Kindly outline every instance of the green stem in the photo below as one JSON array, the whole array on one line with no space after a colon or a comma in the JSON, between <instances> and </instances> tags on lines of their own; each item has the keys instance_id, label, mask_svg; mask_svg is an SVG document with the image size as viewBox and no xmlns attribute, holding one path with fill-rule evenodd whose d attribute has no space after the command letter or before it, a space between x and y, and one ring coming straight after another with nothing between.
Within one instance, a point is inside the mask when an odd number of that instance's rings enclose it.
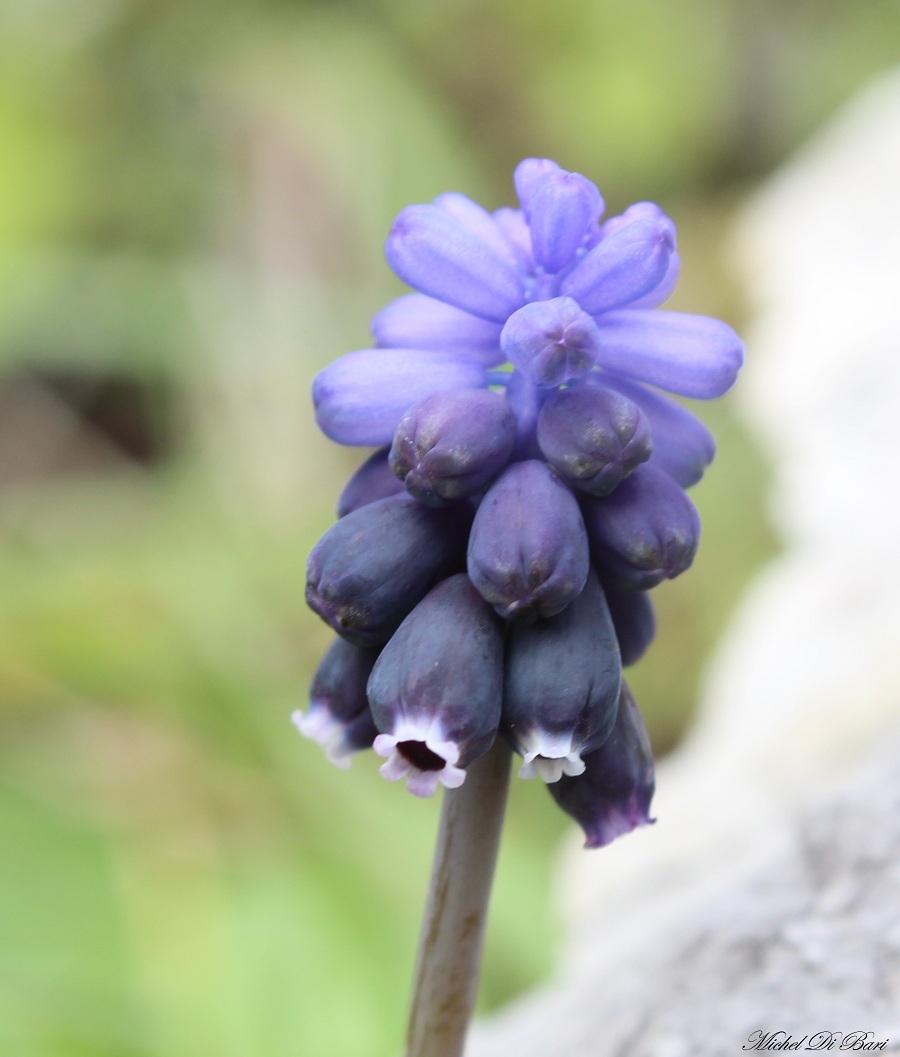
<instances>
[{"instance_id":1,"label":"green stem","mask_svg":"<svg viewBox=\"0 0 900 1057\"><path fill-rule=\"evenodd\" d=\"M468 767L466 780L458 790L445 790L428 900L420 940L407 1037L406 1057L461 1057L476 997L490 895L505 811L509 783L511 752L499 736L491 750Z\"/></svg>"}]
</instances>

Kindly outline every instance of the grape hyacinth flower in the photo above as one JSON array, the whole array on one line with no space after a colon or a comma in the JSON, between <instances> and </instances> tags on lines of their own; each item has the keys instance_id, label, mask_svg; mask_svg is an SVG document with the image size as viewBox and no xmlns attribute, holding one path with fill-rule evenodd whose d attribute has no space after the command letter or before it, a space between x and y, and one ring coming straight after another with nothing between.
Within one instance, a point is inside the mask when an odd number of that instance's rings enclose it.
<instances>
[{"instance_id":1,"label":"grape hyacinth flower","mask_svg":"<svg viewBox=\"0 0 900 1057\"><path fill-rule=\"evenodd\" d=\"M349 645L332 648L314 682L310 712L294 719L301 732L321 741L338 762L369 744L385 759L380 773L422 797L447 789L434 884L474 891L470 870L455 881L451 850L493 834L485 850L488 889L505 796L509 746L524 757L520 775L544 779L557 803L586 829L587 847L599 847L649 821L654 762L640 716L620 673L644 654L656 631L649 590L690 567L699 543L700 519L685 490L700 480L716 449L709 430L671 395L705 400L721 396L734 384L743 359L743 344L727 323L662 308L680 276L675 226L657 205L643 201L608 219L596 185L548 159L522 161L513 176L520 208L490 212L458 193L402 210L388 234L384 253L395 274L413 289L375 314L371 347L348 353L318 373L312 387L319 428L338 444L377 447L347 484L338 503L339 520L315 547L308 563L307 602ZM438 980L458 979L458 951L436 946L420 962L410 1033L410 1054L426 1053L414 1042L447 1004L430 992ZM461 914L464 901L430 908L432 914ZM481 924L485 905L469 907ZM470 994L453 1008L471 1010Z\"/></svg>"}]
</instances>

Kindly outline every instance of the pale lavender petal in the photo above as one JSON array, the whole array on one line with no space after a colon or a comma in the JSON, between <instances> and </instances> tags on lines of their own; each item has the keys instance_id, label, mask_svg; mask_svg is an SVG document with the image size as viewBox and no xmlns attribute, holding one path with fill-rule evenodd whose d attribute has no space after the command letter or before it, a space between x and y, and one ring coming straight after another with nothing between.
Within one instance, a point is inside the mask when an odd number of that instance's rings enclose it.
<instances>
[{"instance_id":1,"label":"pale lavender petal","mask_svg":"<svg viewBox=\"0 0 900 1057\"><path fill-rule=\"evenodd\" d=\"M535 261L548 272L555 273L569 263L582 243L589 228L597 221L602 204L595 185L579 174L561 171L546 173L528 188L528 214Z\"/></svg>"},{"instance_id":2,"label":"pale lavender petal","mask_svg":"<svg viewBox=\"0 0 900 1057\"><path fill-rule=\"evenodd\" d=\"M390 443L401 418L411 405L434 392L459 388L479 388L487 386L485 370L477 361L452 353L424 350L396 349L369 349L349 353L332 363L315 377L312 389L317 422L326 435L341 444L377 446Z\"/></svg>"},{"instance_id":3,"label":"pale lavender petal","mask_svg":"<svg viewBox=\"0 0 900 1057\"><path fill-rule=\"evenodd\" d=\"M548 176L560 174L578 176L580 180L584 180L591 198L591 212L595 221L601 216L605 207L602 197L594 184L578 174L569 174L556 163L549 159L529 158L519 163L514 173L514 183L526 220L531 223L535 196L542 181Z\"/></svg>"},{"instance_id":4,"label":"pale lavender petal","mask_svg":"<svg viewBox=\"0 0 900 1057\"><path fill-rule=\"evenodd\" d=\"M676 226L669 216L656 204L645 200L629 206L622 214L608 219L599 227L599 239L605 238L638 220L664 224L674 246L676 241Z\"/></svg>"},{"instance_id":5,"label":"pale lavender petal","mask_svg":"<svg viewBox=\"0 0 900 1057\"><path fill-rule=\"evenodd\" d=\"M462 226L486 245L512 268L517 269L518 261L515 250L492 214L463 194L451 192L436 197L433 204L441 208Z\"/></svg>"},{"instance_id":6,"label":"pale lavender petal","mask_svg":"<svg viewBox=\"0 0 900 1057\"><path fill-rule=\"evenodd\" d=\"M486 319L502 322L523 302L521 280L514 267L488 244L438 205L407 206L397 217L385 244L386 259L397 275L415 289Z\"/></svg>"},{"instance_id":7,"label":"pale lavender petal","mask_svg":"<svg viewBox=\"0 0 900 1057\"><path fill-rule=\"evenodd\" d=\"M673 477L684 489L700 481L705 469L712 461L716 450L714 438L706 426L688 410L674 401L640 384L604 372L600 377L604 386L615 389L640 406L649 420L653 444L650 461Z\"/></svg>"},{"instance_id":8,"label":"pale lavender petal","mask_svg":"<svg viewBox=\"0 0 900 1057\"><path fill-rule=\"evenodd\" d=\"M734 383L743 361L743 344L730 326L710 317L666 311L629 309L605 314L596 320L601 338L600 365L612 371L688 397L710 399L723 395Z\"/></svg>"},{"instance_id":9,"label":"pale lavender petal","mask_svg":"<svg viewBox=\"0 0 900 1057\"><path fill-rule=\"evenodd\" d=\"M471 356L486 366L494 366L504 361L499 345L500 324L486 320L448 304L422 294L400 296L376 314L371 323L372 336L380 347L411 348L463 353Z\"/></svg>"},{"instance_id":10,"label":"pale lavender petal","mask_svg":"<svg viewBox=\"0 0 900 1057\"><path fill-rule=\"evenodd\" d=\"M518 164L514 172L514 184L526 221L530 219L530 205L532 188L549 173L558 173L563 171L558 164L549 159L533 158L526 158Z\"/></svg>"},{"instance_id":11,"label":"pale lavender petal","mask_svg":"<svg viewBox=\"0 0 900 1057\"><path fill-rule=\"evenodd\" d=\"M665 276L674 246L666 225L661 222L639 220L615 232L603 240L589 252L561 282L560 293L575 298L586 312L596 315L627 304L642 297L657 287Z\"/></svg>"},{"instance_id":12,"label":"pale lavender petal","mask_svg":"<svg viewBox=\"0 0 900 1057\"><path fill-rule=\"evenodd\" d=\"M533 254L530 231L524 216L521 210L506 207L502 207L493 213L495 220L516 252L519 268L530 269L533 265Z\"/></svg>"},{"instance_id":13,"label":"pale lavender petal","mask_svg":"<svg viewBox=\"0 0 900 1057\"><path fill-rule=\"evenodd\" d=\"M666 272L658 286L642 297L630 302L629 308L649 309L658 307L667 301L674 291L680 277L681 261L680 256L677 251L671 254Z\"/></svg>"}]
</instances>

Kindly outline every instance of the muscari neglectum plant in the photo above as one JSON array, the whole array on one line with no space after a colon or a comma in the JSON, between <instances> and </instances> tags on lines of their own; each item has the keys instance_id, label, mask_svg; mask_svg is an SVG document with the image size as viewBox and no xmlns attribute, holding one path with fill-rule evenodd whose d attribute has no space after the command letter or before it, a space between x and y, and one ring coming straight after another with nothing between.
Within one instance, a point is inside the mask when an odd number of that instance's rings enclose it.
<instances>
[{"instance_id":1,"label":"muscari neglectum plant","mask_svg":"<svg viewBox=\"0 0 900 1057\"><path fill-rule=\"evenodd\" d=\"M743 360L742 343L730 327L712 318L661 310L680 273L674 225L658 206L643 201L603 221L604 203L594 183L545 159L526 159L514 172L520 208L488 212L455 192L401 211L384 247L390 267L416 292L396 299L372 319L374 347L347 354L318 374L312 387L317 420L325 434L340 444L377 447L349 481L338 502L339 519L315 547L308 562L307 603L338 633L313 679L309 711L293 717L301 732L319 741L336 764L371 746L384 760L380 773L422 797L446 788L431 889L421 941L407 1044L407 1057L453 1057L461 1053L474 999L487 905L506 797L512 749L524 759L518 774L543 779L556 802L584 828L587 847L597 848L649 821L655 773L649 740L621 670L641 657L655 633L649 589L689 568L699 543L699 517L685 490L699 480L715 452L705 425L659 390L699 399L717 398L731 388Z\"/></svg>"}]
</instances>

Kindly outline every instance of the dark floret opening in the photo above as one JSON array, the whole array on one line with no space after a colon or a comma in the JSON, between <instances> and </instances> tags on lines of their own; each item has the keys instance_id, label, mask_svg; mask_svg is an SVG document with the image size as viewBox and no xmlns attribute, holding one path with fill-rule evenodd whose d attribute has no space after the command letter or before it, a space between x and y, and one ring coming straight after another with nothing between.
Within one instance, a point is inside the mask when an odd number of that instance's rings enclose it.
<instances>
[{"instance_id":1,"label":"dark floret opening","mask_svg":"<svg viewBox=\"0 0 900 1057\"><path fill-rule=\"evenodd\" d=\"M409 740L397 743L397 751L409 762L421 771L437 771L443 769L446 764L446 760L431 750L423 743L419 741Z\"/></svg>"}]
</instances>

